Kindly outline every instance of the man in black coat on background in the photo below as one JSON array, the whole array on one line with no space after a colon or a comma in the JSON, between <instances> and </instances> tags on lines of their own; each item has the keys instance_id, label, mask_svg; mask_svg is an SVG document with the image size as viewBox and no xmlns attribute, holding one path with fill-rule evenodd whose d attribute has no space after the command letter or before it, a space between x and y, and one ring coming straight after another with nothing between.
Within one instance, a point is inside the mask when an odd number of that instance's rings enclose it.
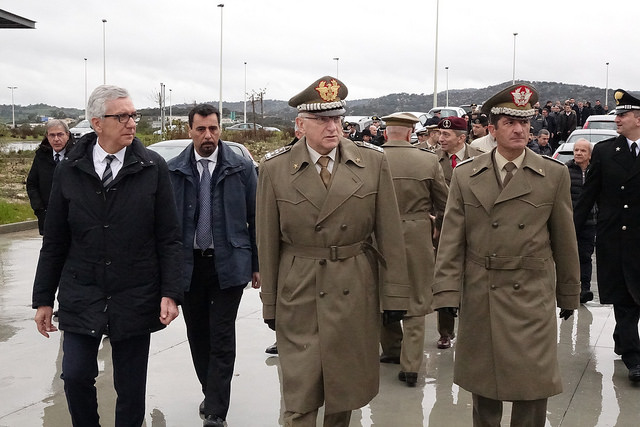
<instances>
[{"instance_id":1,"label":"man in black coat on background","mask_svg":"<svg viewBox=\"0 0 640 427\"><path fill-rule=\"evenodd\" d=\"M574 217L577 233L582 230L594 204L598 205L596 249L599 295L601 304L613 304L616 324L613 335L615 345L614 352L620 355L629 371L629 379L633 382L640 382L640 340L638 329L640 318L640 237L640 164L638 146L640 139L640 100L619 89L613 94L616 101L615 120L619 136L596 144L593 150L590 167L587 173L582 195L575 206Z\"/></svg>"}]
</instances>

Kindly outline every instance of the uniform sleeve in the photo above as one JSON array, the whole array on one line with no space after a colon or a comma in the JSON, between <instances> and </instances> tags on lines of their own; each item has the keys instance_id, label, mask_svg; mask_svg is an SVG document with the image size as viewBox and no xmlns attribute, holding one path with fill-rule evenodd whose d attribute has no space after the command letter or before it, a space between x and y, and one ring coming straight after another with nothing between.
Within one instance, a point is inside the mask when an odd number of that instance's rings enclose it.
<instances>
[{"instance_id":1,"label":"uniform sleeve","mask_svg":"<svg viewBox=\"0 0 640 427\"><path fill-rule=\"evenodd\" d=\"M256 231L259 260L259 269L262 283L260 295L263 305L263 318L268 319L275 319L276 311L277 284L280 250L280 234L279 215L276 198L268 168L263 161L260 166L260 170L258 178L258 187L256 197Z\"/></svg>"},{"instance_id":2,"label":"uniform sleeve","mask_svg":"<svg viewBox=\"0 0 640 427\"><path fill-rule=\"evenodd\" d=\"M570 192L570 177L568 168L563 167L556 190L556 194L548 224L552 251L556 267L556 296L558 307L565 309L575 309L579 307L580 282L580 271L576 235L573 222Z\"/></svg>"},{"instance_id":3,"label":"uniform sleeve","mask_svg":"<svg viewBox=\"0 0 640 427\"><path fill-rule=\"evenodd\" d=\"M259 272L258 252L256 240L256 200L257 178L255 169L252 163L251 163L246 166L247 179L245 185L245 201L247 208L246 216L252 252L252 272Z\"/></svg>"},{"instance_id":4,"label":"uniform sleeve","mask_svg":"<svg viewBox=\"0 0 640 427\"><path fill-rule=\"evenodd\" d=\"M437 160L434 163L434 167L436 171L434 179L432 183L430 192L433 205L433 213L436 218L436 226L438 229L442 229L442 222L447 200L449 190L445 180L443 171Z\"/></svg>"},{"instance_id":5,"label":"uniform sleeve","mask_svg":"<svg viewBox=\"0 0 640 427\"><path fill-rule=\"evenodd\" d=\"M433 309L445 307L459 307L464 270L466 246L466 227L463 197L458 182L458 169L455 168L449 190L437 254L435 269L435 276L433 288L434 300Z\"/></svg>"},{"instance_id":6,"label":"uniform sleeve","mask_svg":"<svg viewBox=\"0 0 640 427\"><path fill-rule=\"evenodd\" d=\"M403 234L396 196L390 170L386 156L383 156L380 168L378 191L376 202L375 238L378 248L385 260L384 264L381 268L380 299L382 310L408 310L410 287L408 278L406 257Z\"/></svg>"}]
</instances>

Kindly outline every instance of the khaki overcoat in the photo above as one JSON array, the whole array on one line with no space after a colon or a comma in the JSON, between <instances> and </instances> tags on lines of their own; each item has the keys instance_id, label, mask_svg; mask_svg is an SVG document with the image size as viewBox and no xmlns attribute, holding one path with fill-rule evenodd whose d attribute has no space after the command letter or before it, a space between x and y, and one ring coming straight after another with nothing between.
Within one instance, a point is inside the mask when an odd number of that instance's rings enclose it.
<instances>
[{"instance_id":1,"label":"khaki overcoat","mask_svg":"<svg viewBox=\"0 0 640 427\"><path fill-rule=\"evenodd\" d=\"M451 161L446 152L440 148L435 152L438 157L439 162L444 174L445 180L448 186L450 184L453 172L453 169L451 165ZM471 157L476 156L482 154L482 152L472 147L465 143L465 150L463 159L458 159L458 163L468 159Z\"/></svg>"},{"instance_id":2,"label":"khaki overcoat","mask_svg":"<svg viewBox=\"0 0 640 427\"><path fill-rule=\"evenodd\" d=\"M505 189L501 191L494 168L492 151L458 165L453 173L436 263L436 274L434 286L434 307L460 307L454 374L454 382L470 392L496 400L537 400L560 393L562 388L557 359L557 308L572 309L578 308L580 288L578 251L573 223L568 169L558 162L527 149L523 163Z\"/></svg>"},{"instance_id":3,"label":"khaki overcoat","mask_svg":"<svg viewBox=\"0 0 640 427\"><path fill-rule=\"evenodd\" d=\"M261 161L257 197L257 235L262 288L263 315L265 319L276 318L276 335L283 377L283 394L286 410L301 413L309 412L325 404L326 414L355 409L367 404L378 392L379 376L379 331L380 309L404 310L408 308L409 290L400 219L388 163L381 149L372 145L341 138L329 188L325 188L307 149L305 137L294 145L280 149L280 153L268 155ZM380 286L377 277L376 257L367 244L375 233L375 244L385 261Z\"/></svg>"},{"instance_id":4,"label":"khaki overcoat","mask_svg":"<svg viewBox=\"0 0 640 427\"><path fill-rule=\"evenodd\" d=\"M436 216L443 217L448 191L442 170L438 163L438 158L434 153L416 147L405 141L391 140L383 145L390 167L402 222L411 294L408 316L423 316L432 312L432 292L435 258L432 240L432 223L429 216L433 212Z\"/></svg>"}]
</instances>

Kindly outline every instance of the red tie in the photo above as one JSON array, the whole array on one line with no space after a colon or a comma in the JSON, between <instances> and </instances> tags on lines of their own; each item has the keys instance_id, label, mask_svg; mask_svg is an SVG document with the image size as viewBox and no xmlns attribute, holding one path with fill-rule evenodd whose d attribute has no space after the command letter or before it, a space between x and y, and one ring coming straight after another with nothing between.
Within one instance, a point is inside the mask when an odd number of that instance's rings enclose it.
<instances>
[{"instance_id":1,"label":"red tie","mask_svg":"<svg viewBox=\"0 0 640 427\"><path fill-rule=\"evenodd\" d=\"M454 153L451 157L451 164L452 168L455 168L457 164L457 157Z\"/></svg>"}]
</instances>

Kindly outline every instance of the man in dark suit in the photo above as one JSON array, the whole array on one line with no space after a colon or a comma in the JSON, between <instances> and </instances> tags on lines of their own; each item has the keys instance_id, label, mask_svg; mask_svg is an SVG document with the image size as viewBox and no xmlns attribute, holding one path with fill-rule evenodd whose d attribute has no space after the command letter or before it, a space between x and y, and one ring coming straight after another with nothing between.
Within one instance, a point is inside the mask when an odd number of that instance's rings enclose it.
<instances>
[{"instance_id":1,"label":"man in dark suit","mask_svg":"<svg viewBox=\"0 0 640 427\"><path fill-rule=\"evenodd\" d=\"M629 379L633 382L640 382L640 339L638 331L640 316L640 264L637 259L640 254L640 162L637 158L640 138L640 100L620 89L613 94L616 101L615 120L620 136L597 143L593 150L590 168L587 173L583 192L575 207L574 218L577 231L582 229L595 202L598 207L596 249L598 283L600 302L604 304L613 304L616 323L613 335L615 345L614 352L620 355L629 371Z\"/></svg>"},{"instance_id":2,"label":"man in dark suit","mask_svg":"<svg viewBox=\"0 0 640 427\"><path fill-rule=\"evenodd\" d=\"M189 112L189 134L193 142L168 164L179 217L181 221L184 267L182 283L186 291L183 307L188 338L195 370L205 397L198 410L205 416L204 426L224 427L230 401L230 392L236 353L235 336L235 323L238 309L245 286L250 280L254 288L260 287L255 230L255 195L257 180L255 169L251 162L237 155L220 139L219 111L209 104L199 104Z\"/></svg>"}]
</instances>

